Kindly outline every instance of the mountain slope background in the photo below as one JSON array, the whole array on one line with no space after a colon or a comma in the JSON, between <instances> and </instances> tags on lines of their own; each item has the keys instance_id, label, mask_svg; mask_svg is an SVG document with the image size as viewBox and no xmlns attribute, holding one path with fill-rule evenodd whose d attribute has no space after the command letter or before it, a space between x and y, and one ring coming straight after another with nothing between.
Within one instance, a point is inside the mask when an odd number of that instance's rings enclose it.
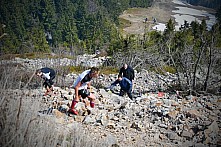
<instances>
[{"instance_id":1,"label":"mountain slope background","mask_svg":"<svg viewBox=\"0 0 221 147\"><path fill-rule=\"evenodd\" d=\"M175 2L171 0L167 0L169 1L154 1L151 7L147 8L131 8L127 10L124 11L119 17L123 24L124 20L130 21L129 22L123 29L124 36L128 34L144 35L146 33L153 30L153 27L160 23L165 25L171 18L175 23L175 18L173 17L174 13L173 11L177 9L176 7L177 7L181 6ZM195 9L196 10L205 11L207 12L215 15L216 11L215 9L206 8L201 6L187 5L186 7ZM199 16L198 18L201 20L205 19L209 19L206 17ZM156 19L156 22L154 22L154 19Z\"/></svg>"},{"instance_id":2,"label":"mountain slope background","mask_svg":"<svg viewBox=\"0 0 221 147\"><path fill-rule=\"evenodd\" d=\"M218 10L220 8L221 2L218 0L181 0L183 1L193 5L200 6L202 6L215 9L216 10Z\"/></svg>"},{"instance_id":3,"label":"mountain slope background","mask_svg":"<svg viewBox=\"0 0 221 147\"><path fill-rule=\"evenodd\" d=\"M99 0L93 1L89 0L79 1L55 1L51 0L47 1L41 0L37 0L33 1L25 0L19 2L9 0L0 2L0 33L1 37L0 44L0 50L1 54L10 53L23 53L40 51L47 52L64 50L73 54L92 53L96 50L104 49L112 53L112 48L116 46L115 43L120 48L122 40L118 17L125 10L136 7L143 8L147 8L161 3L166 6L163 9L159 7L155 7L148 10L136 9L142 13L150 13L154 16L160 16L157 18L166 22L167 22L171 12L165 9L169 9L173 6L168 4L172 1L171 0L167 1L151 0L136 0L118 1L114 0L108 1L103 1ZM220 6L220 1L205 1L204 3L201 1L187 1L191 3L202 4L206 6L216 9L212 6ZM140 28L130 29L136 33L141 33ZM141 23L137 25L143 27Z\"/></svg>"}]
</instances>

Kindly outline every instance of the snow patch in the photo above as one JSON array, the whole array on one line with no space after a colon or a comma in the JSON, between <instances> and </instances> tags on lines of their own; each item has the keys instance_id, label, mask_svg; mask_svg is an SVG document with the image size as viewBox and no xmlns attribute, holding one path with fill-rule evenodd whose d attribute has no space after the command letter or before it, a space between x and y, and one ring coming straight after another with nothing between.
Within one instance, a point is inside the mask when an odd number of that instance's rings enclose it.
<instances>
[{"instance_id":1,"label":"snow patch","mask_svg":"<svg viewBox=\"0 0 221 147\"><path fill-rule=\"evenodd\" d=\"M166 25L162 23L160 23L151 28L159 31L164 31L166 29Z\"/></svg>"}]
</instances>

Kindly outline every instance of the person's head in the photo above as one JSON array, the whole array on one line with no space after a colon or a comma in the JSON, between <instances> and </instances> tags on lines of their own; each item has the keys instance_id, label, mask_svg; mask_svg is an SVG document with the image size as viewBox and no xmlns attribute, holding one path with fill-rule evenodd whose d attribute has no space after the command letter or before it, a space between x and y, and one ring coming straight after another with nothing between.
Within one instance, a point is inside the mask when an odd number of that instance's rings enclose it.
<instances>
[{"instance_id":1,"label":"person's head","mask_svg":"<svg viewBox=\"0 0 221 147\"><path fill-rule=\"evenodd\" d=\"M37 69L39 70L36 70L35 74L39 77L43 74L42 73L41 69Z\"/></svg>"},{"instance_id":2,"label":"person's head","mask_svg":"<svg viewBox=\"0 0 221 147\"><path fill-rule=\"evenodd\" d=\"M90 72L90 76L93 77L97 77L99 74L99 68L95 67L92 67Z\"/></svg>"},{"instance_id":3,"label":"person's head","mask_svg":"<svg viewBox=\"0 0 221 147\"><path fill-rule=\"evenodd\" d=\"M126 69L127 69L128 66L125 62L123 66L125 70Z\"/></svg>"},{"instance_id":4,"label":"person's head","mask_svg":"<svg viewBox=\"0 0 221 147\"><path fill-rule=\"evenodd\" d=\"M122 79L122 75L118 75L118 79L116 80L121 81Z\"/></svg>"}]
</instances>

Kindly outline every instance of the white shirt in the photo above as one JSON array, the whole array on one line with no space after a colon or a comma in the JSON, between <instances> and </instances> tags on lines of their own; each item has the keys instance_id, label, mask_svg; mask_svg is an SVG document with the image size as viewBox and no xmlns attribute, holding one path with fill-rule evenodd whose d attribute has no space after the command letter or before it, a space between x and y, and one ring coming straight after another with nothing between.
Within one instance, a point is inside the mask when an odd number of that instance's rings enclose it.
<instances>
[{"instance_id":1,"label":"white shirt","mask_svg":"<svg viewBox=\"0 0 221 147\"><path fill-rule=\"evenodd\" d=\"M86 75L90 73L91 70L89 70L91 69L87 70L80 74L74 83L73 85L74 89L81 80L82 82L82 80ZM79 88L78 90L87 89L87 84L91 81L86 81L88 82L82 83L82 84Z\"/></svg>"},{"instance_id":2,"label":"white shirt","mask_svg":"<svg viewBox=\"0 0 221 147\"><path fill-rule=\"evenodd\" d=\"M46 73L42 73L42 78L50 79L50 72Z\"/></svg>"}]
</instances>

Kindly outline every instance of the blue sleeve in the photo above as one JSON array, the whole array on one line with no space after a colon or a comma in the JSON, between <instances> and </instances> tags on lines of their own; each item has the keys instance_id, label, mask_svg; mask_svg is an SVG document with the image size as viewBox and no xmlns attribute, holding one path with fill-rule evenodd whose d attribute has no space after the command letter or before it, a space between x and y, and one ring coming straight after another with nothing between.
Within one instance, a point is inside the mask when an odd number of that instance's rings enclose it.
<instances>
[{"instance_id":1,"label":"blue sleeve","mask_svg":"<svg viewBox=\"0 0 221 147\"><path fill-rule=\"evenodd\" d=\"M116 86L117 83L118 85L119 81L117 79L115 82L110 85L112 86Z\"/></svg>"}]
</instances>

